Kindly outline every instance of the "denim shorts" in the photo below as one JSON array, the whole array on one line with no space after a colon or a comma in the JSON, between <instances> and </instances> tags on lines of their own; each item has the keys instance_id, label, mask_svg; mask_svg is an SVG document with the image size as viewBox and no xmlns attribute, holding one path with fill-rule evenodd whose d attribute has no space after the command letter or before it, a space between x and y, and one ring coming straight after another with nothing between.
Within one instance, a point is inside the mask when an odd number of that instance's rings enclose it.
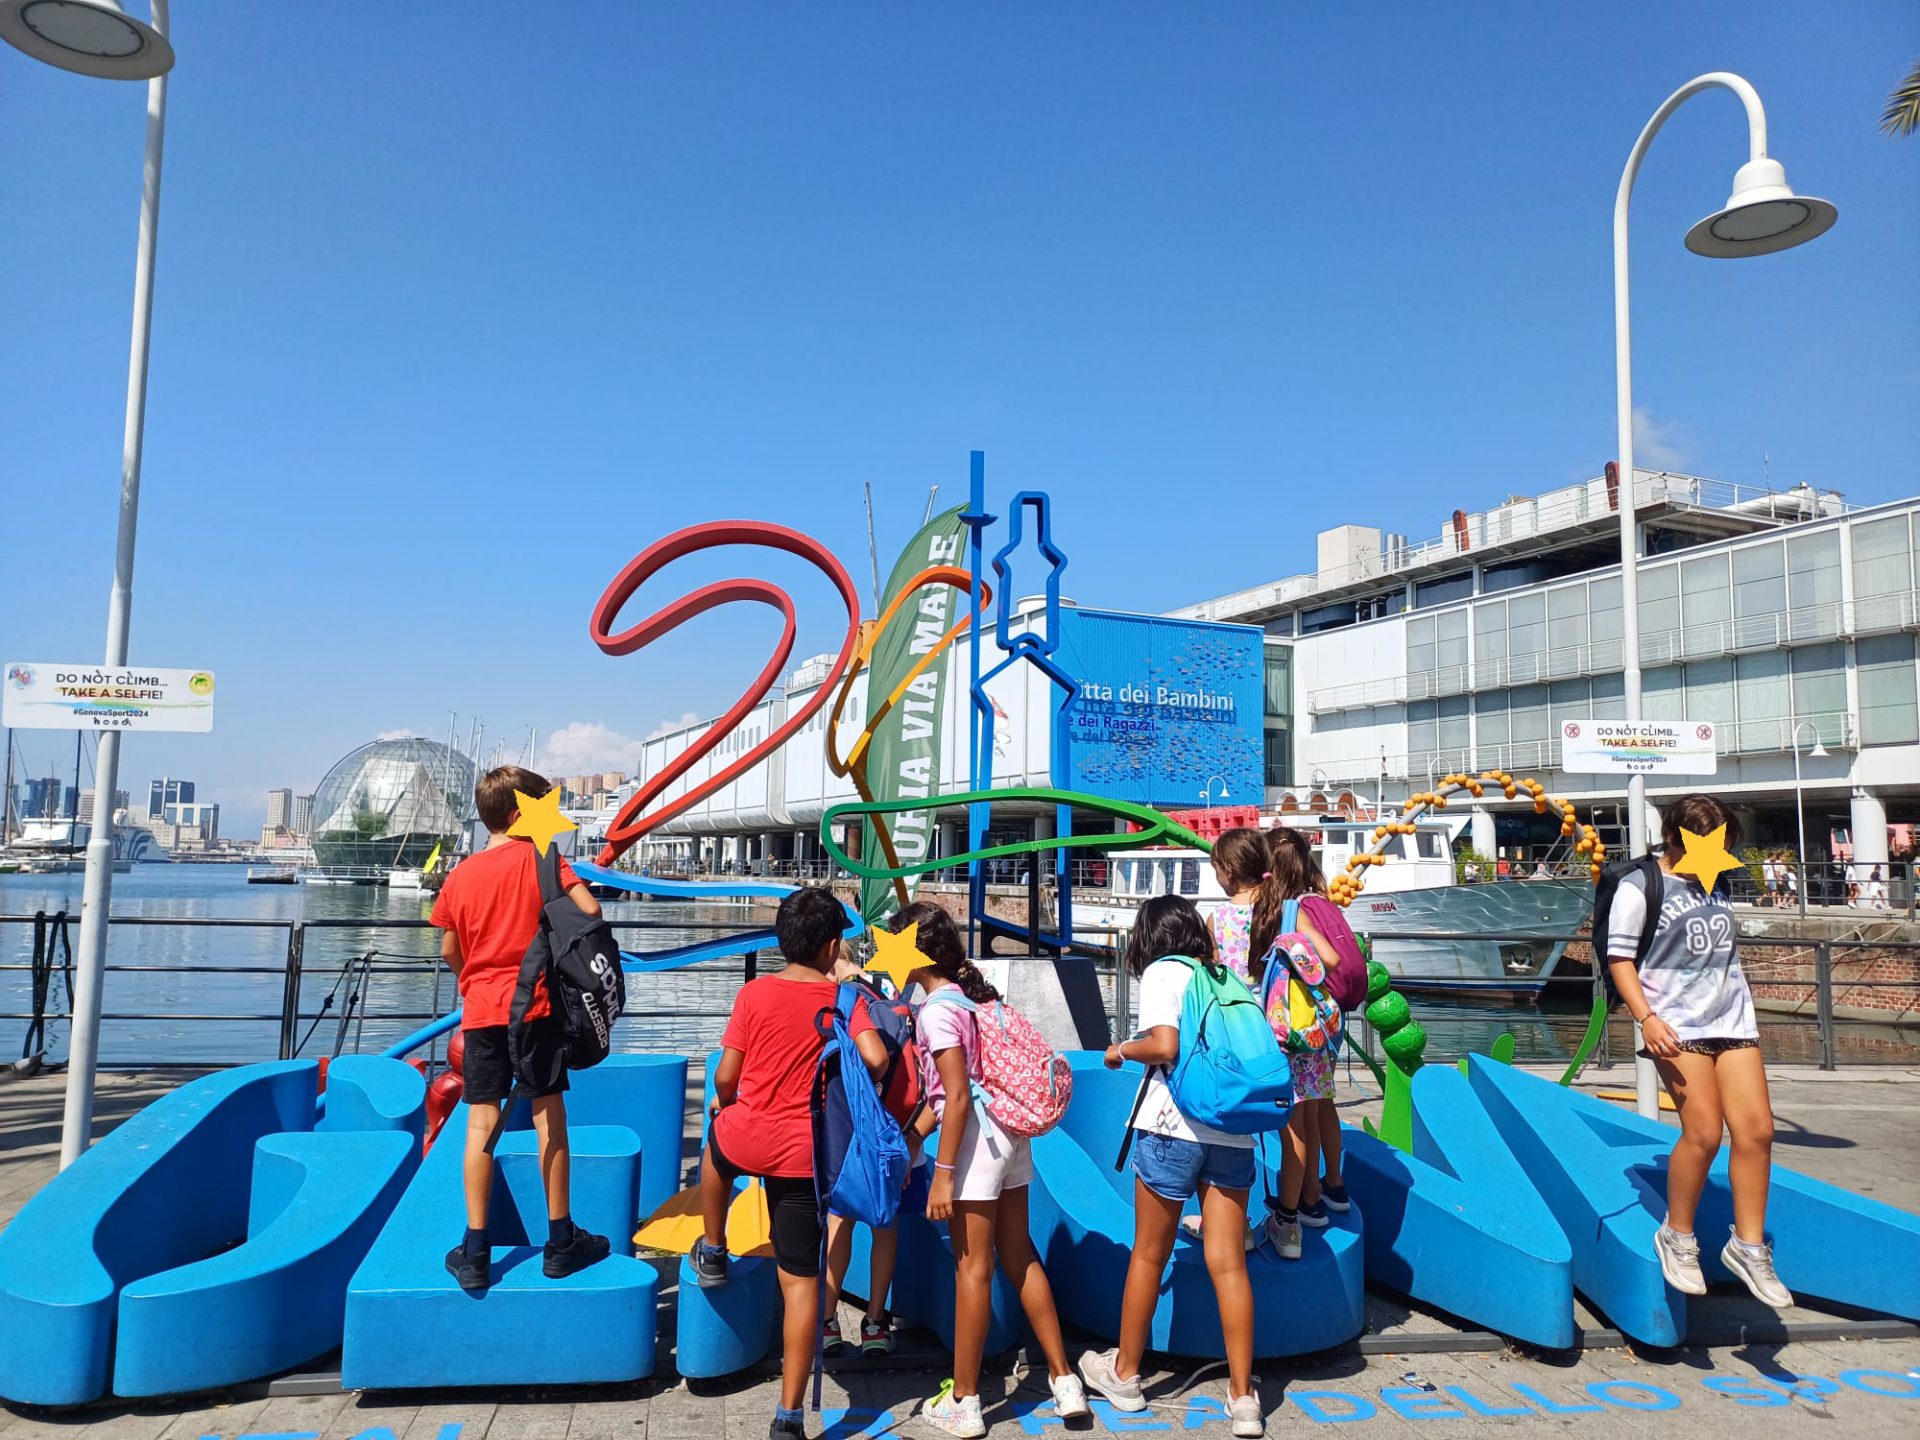
<instances>
[{"instance_id":1,"label":"denim shorts","mask_svg":"<svg viewBox=\"0 0 1920 1440\"><path fill-rule=\"evenodd\" d=\"M1230 1190L1250 1190L1255 1177L1255 1161L1253 1148L1203 1143L1142 1131L1136 1135L1132 1153L1135 1176L1150 1190L1167 1200L1183 1201L1194 1196L1202 1184Z\"/></svg>"}]
</instances>

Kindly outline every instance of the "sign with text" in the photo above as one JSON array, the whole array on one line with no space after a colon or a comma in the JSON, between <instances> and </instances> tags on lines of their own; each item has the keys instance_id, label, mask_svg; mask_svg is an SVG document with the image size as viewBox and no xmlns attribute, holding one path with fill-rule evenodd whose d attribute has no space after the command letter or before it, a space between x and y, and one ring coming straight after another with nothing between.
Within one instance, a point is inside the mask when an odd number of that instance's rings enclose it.
<instances>
[{"instance_id":1,"label":"sign with text","mask_svg":"<svg viewBox=\"0 0 1920 1440\"><path fill-rule=\"evenodd\" d=\"M1677 721L1620 721L1581 719L1561 722L1561 768L1567 772L1592 774L1713 775L1717 769L1716 729L1713 722Z\"/></svg>"},{"instance_id":2,"label":"sign with text","mask_svg":"<svg viewBox=\"0 0 1920 1440\"><path fill-rule=\"evenodd\" d=\"M210 732L213 727L214 675L208 670L22 662L9 662L0 683L0 721L9 727L32 729L117 730L160 732Z\"/></svg>"}]
</instances>

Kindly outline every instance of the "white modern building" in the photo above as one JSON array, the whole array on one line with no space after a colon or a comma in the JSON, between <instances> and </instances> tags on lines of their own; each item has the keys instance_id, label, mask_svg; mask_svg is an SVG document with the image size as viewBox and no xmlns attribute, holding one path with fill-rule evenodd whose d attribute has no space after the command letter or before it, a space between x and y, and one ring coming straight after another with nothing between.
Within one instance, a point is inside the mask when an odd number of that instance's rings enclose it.
<instances>
[{"instance_id":1,"label":"white modern building","mask_svg":"<svg viewBox=\"0 0 1920 1440\"><path fill-rule=\"evenodd\" d=\"M1278 809L1406 797L1449 771L1498 769L1535 777L1618 826L1625 784L1560 771L1562 720L1624 718L1617 485L1604 477L1474 514L1456 511L1437 536L1414 543L1358 525L1321 533L1315 570L1185 608L1179 615L1258 624L1291 654L1293 732L1289 765L1269 764L1267 800ZM1702 787L1733 803L1752 842L1790 846L1795 839L1795 746L1799 746L1809 854L1880 864L1911 839L1920 811L1920 674L1915 647L1920 590L1920 499L1852 509L1836 493L1758 492L1696 477L1640 471L1636 478L1644 718L1714 722L1719 770L1711 779L1649 787L1649 802ZM1544 837L1524 805L1476 828L1478 845L1527 848Z\"/></svg>"}]
</instances>

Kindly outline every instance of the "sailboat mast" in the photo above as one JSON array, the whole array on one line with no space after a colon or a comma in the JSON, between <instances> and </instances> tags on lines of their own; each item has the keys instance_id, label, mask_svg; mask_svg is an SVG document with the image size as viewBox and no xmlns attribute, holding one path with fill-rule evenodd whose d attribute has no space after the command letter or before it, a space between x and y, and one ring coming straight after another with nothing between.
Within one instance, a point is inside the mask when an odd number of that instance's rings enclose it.
<instances>
[{"instance_id":1,"label":"sailboat mast","mask_svg":"<svg viewBox=\"0 0 1920 1440\"><path fill-rule=\"evenodd\" d=\"M77 847L79 795L79 786L81 771L84 732L76 730L75 735L75 752L73 776L72 797L69 809L68 849L70 855ZM96 794L96 810L100 799Z\"/></svg>"},{"instance_id":2,"label":"sailboat mast","mask_svg":"<svg viewBox=\"0 0 1920 1440\"><path fill-rule=\"evenodd\" d=\"M12 844L15 798L13 774L14 740L12 730L8 728L6 742L4 776L4 796L0 800L0 848Z\"/></svg>"}]
</instances>

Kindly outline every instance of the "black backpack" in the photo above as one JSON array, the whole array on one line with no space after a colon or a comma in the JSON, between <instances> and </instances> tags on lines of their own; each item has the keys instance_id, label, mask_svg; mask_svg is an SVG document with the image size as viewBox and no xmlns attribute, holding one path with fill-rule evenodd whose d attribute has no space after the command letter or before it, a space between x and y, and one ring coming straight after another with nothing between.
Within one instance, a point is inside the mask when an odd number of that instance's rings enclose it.
<instances>
[{"instance_id":1,"label":"black backpack","mask_svg":"<svg viewBox=\"0 0 1920 1440\"><path fill-rule=\"evenodd\" d=\"M1636 872L1642 874L1648 903L1634 958L1638 961L1644 959L1660 923L1662 888L1660 862L1656 854L1635 858L1612 861L1605 866L1595 887L1591 939L1594 966L1604 976L1611 991L1610 958L1606 953L1612 903L1621 883Z\"/></svg>"},{"instance_id":2,"label":"black backpack","mask_svg":"<svg viewBox=\"0 0 1920 1440\"><path fill-rule=\"evenodd\" d=\"M558 846L551 845L536 863L542 902L540 925L523 960L510 1012L508 1041L516 1076L520 1076L527 1012L532 1000L535 980L544 973L551 1011L566 1030L568 1068L583 1069L598 1064L610 1052L612 1028L625 1006L625 987L619 947L610 924L603 918L586 914L574 903L560 883Z\"/></svg>"}]
</instances>

